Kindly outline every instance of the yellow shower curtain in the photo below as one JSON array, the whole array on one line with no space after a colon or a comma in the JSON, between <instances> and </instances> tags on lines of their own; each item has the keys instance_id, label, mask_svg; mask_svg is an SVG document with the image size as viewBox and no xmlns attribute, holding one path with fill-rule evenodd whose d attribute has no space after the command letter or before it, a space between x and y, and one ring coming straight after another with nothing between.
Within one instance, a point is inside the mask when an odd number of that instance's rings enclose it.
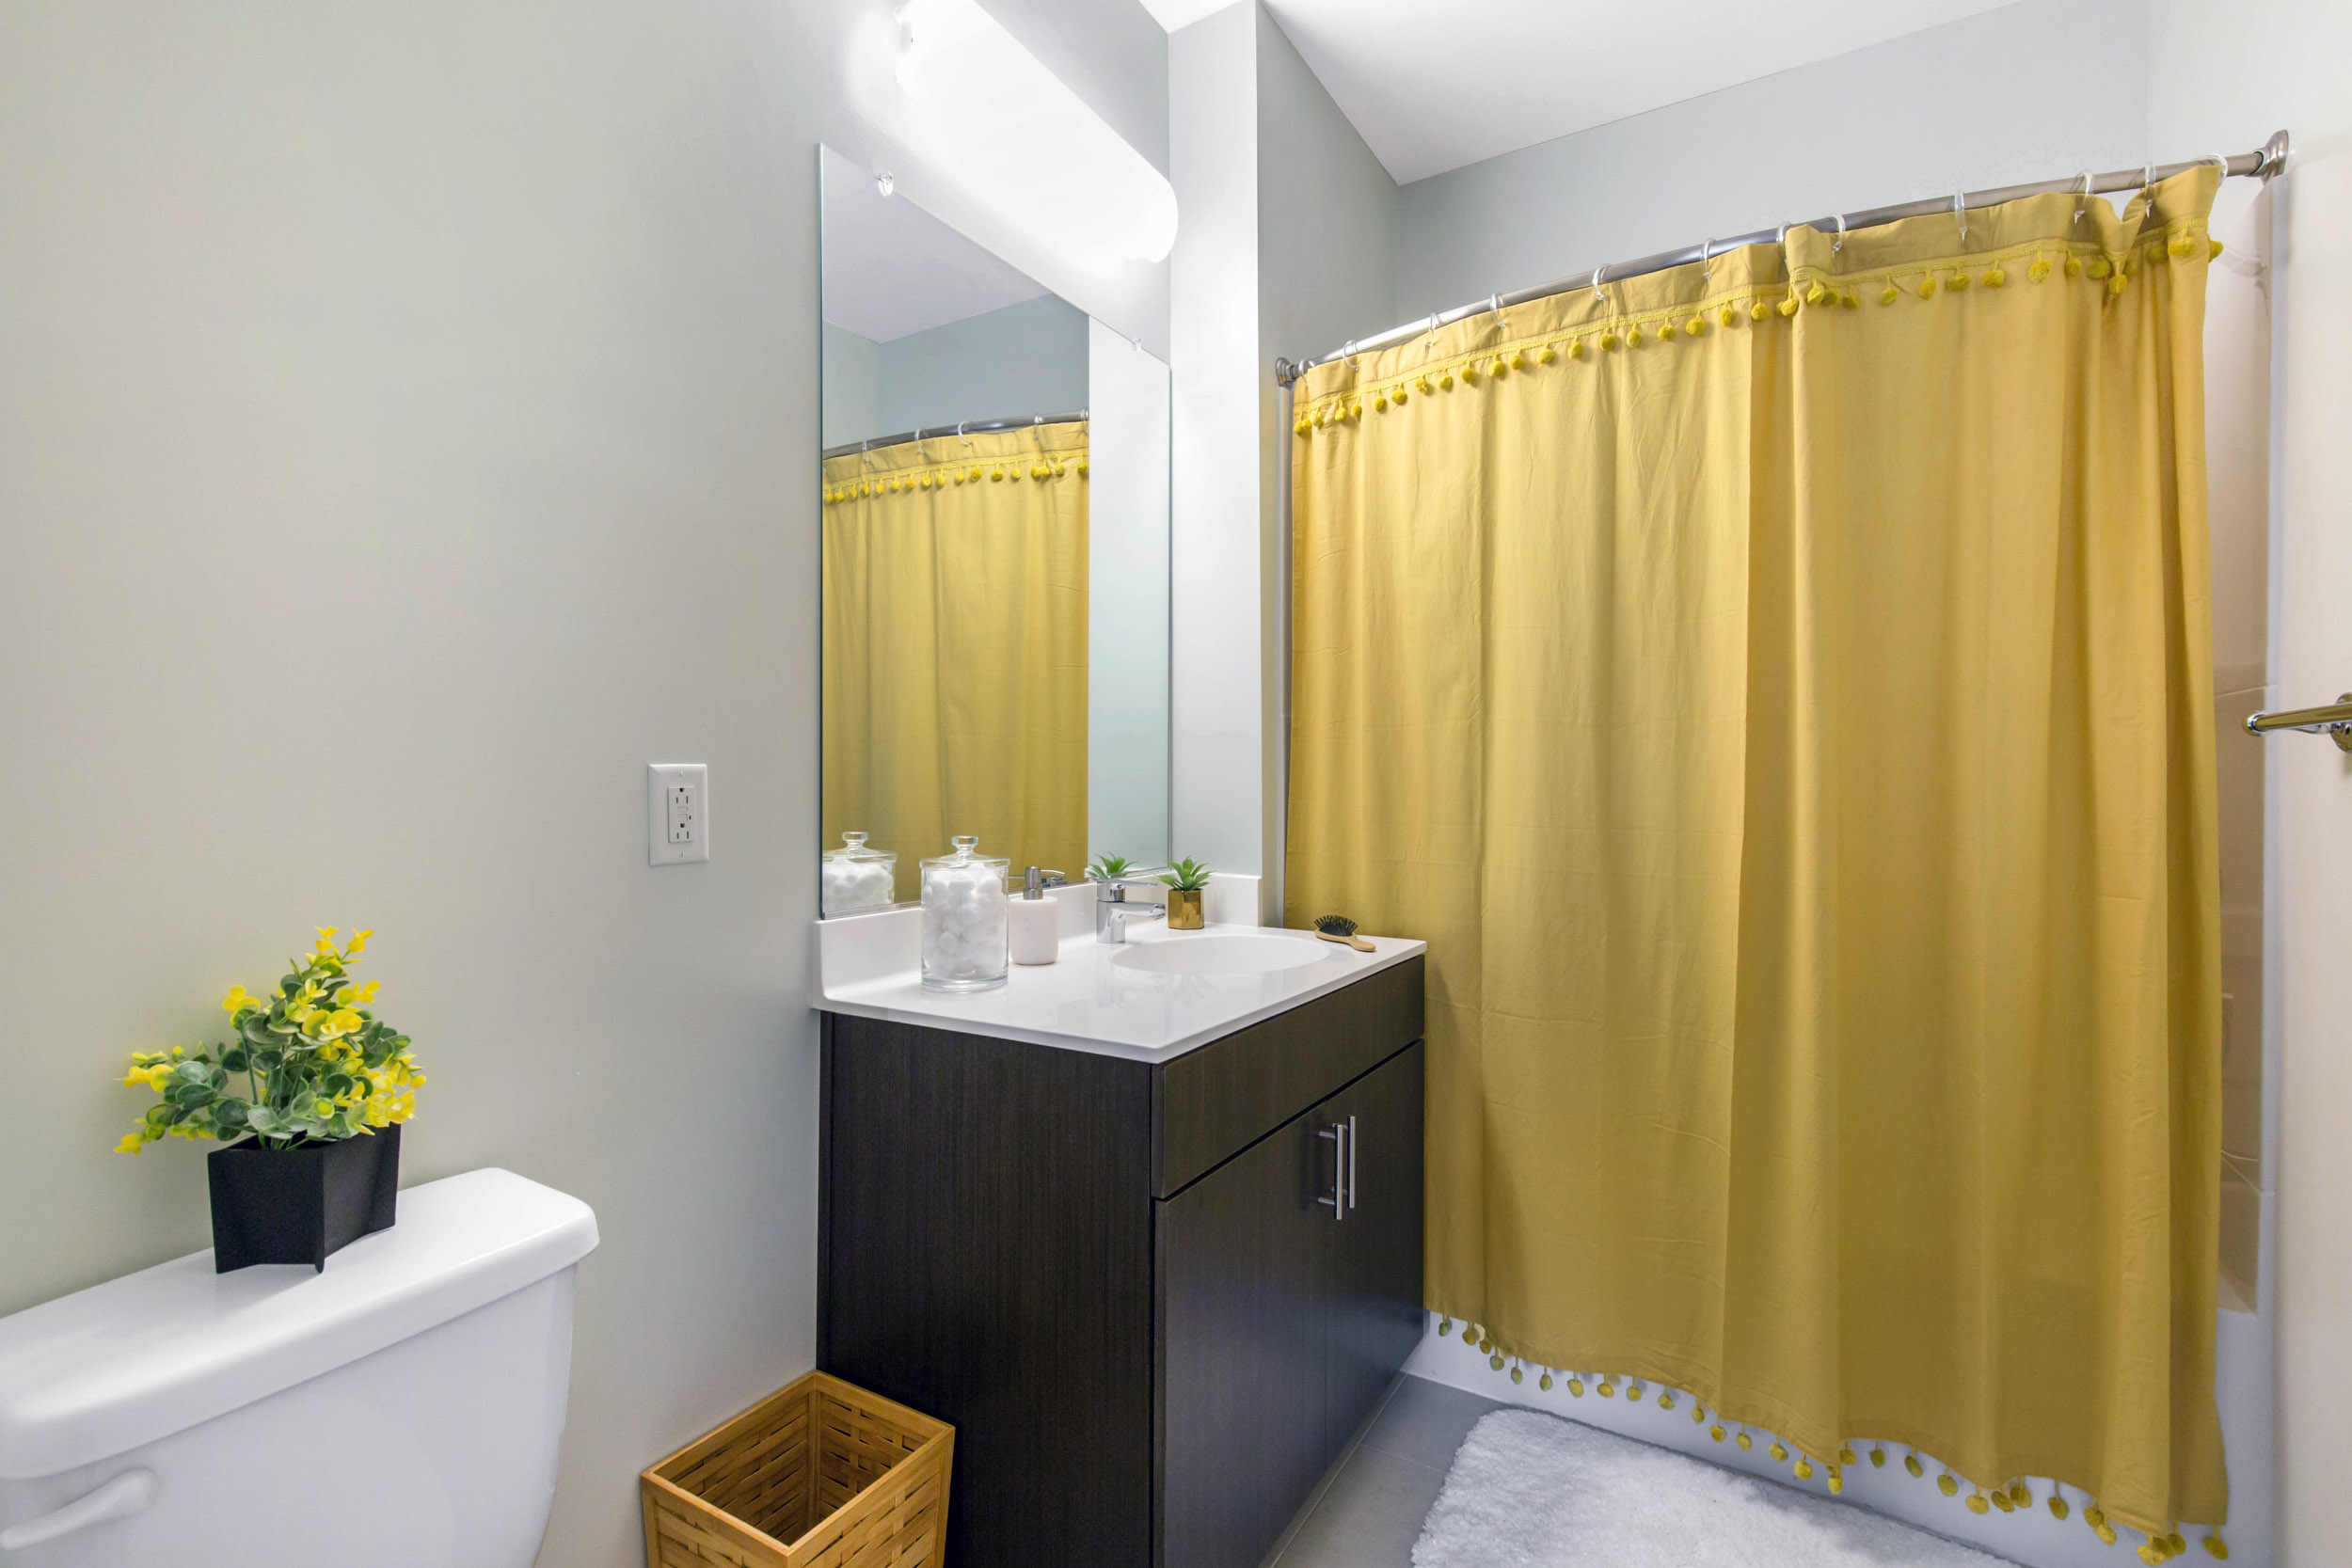
<instances>
[{"instance_id":1,"label":"yellow shower curtain","mask_svg":"<svg viewBox=\"0 0 2352 1568\"><path fill-rule=\"evenodd\" d=\"M1087 817L1088 452L1086 425L1069 422L961 437L950 434L824 461L821 825L829 847L848 830L898 854L898 897L915 897L914 861L946 852L951 835L977 834L981 851L1078 875L1084 863Z\"/></svg>"},{"instance_id":2,"label":"yellow shower curtain","mask_svg":"<svg viewBox=\"0 0 2352 1568\"><path fill-rule=\"evenodd\" d=\"M1293 924L1329 911L1430 942L1429 1305L1480 1327L1497 1355L1684 1389L1719 1421L1762 1425L1823 1467L1865 1439L1915 1447L2005 1512L2046 1476L2093 1494L2095 1529L2221 1521L2227 1495L2213 1385L2217 1189L2218 930L2201 339L2215 171L2199 169L2114 210L2058 195L1835 236L1807 229L1686 267L1478 317L1406 346L1319 368L1301 383L1295 441L1295 703L1287 912Z\"/></svg>"}]
</instances>

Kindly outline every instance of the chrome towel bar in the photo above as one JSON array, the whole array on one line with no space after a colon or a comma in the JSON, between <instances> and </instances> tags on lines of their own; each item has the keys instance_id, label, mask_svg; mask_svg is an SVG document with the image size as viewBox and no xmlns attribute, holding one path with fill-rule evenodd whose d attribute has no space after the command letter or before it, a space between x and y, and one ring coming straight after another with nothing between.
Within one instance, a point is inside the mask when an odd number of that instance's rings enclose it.
<instances>
[{"instance_id":1,"label":"chrome towel bar","mask_svg":"<svg viewBox=\"0 0 2352 1568\"><path fill-rule=\"evenodd\" d=\"M2249 733L2259 736L2275 731L2294 731L2329 734L2341 750L2352 753L2352 692L2346 692L2333 705L2301 709L2254 713L2246 720L2246 727Z\"/></svg>"}]
</instances>

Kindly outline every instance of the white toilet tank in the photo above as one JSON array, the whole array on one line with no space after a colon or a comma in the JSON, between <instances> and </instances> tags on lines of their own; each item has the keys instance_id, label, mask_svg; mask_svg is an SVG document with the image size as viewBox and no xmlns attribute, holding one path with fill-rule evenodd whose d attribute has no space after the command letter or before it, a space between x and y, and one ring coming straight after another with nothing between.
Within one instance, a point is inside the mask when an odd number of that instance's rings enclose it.
<instances>
[{"instance_id":1,"label":"white toilet tank","mask_svg":"<svg viewBox=\"0 0 2352 1568\"><path fill-rule=\"evenodd\" d=\"M216 1275L207 1250L0 1319L0 1568L531 1568L547 1524L566 1407L575 1266L598 1243L594 1214L580 1201L502 1170L487 1168L402 1191L396 1226L338 1251L325 1267L264 1266Z\"/></svg>"}]
</instances>

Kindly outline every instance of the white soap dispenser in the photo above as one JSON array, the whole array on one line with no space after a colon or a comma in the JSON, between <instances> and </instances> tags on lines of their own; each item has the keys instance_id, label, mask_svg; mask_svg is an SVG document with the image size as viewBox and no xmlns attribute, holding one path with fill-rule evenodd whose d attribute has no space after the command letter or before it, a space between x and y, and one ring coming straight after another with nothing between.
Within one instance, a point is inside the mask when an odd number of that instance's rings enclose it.
<instances>
[{"instance_id":1,"label":"white soap dispenser","mask_svg":"<svg viewBox=\"0 0 2352 1568\"><path fill-rule=\"evenodd\" d=\"M1010 959L1014 964L1043 965L1057 961L1059 901L1046 896L1047 888L1067 885L1063 873L1028 866L1022 894L1009 903Z\"/></svg>"}]
</instances>

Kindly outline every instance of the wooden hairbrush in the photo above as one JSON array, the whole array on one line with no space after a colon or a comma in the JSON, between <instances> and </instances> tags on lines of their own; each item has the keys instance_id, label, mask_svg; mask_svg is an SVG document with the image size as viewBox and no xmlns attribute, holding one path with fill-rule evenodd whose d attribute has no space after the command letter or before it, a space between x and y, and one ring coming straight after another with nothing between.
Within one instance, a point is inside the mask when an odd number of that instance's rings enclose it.
<instances>
[{"instance_id":1,"label":"wooden hairbrush","mask_svg":"<svg viewBox=\"0 0 2352 1568\"><path fill-rule=\"evenodd\" d=\"M1316 919L1314 924L1318 937L1322 940L1348 946L1359 952L1370 953L1377 951L1371 941L1356 936L1357 923L1345 917L1337 915L1325 915Z\"/></svg>"}]
</instances>

